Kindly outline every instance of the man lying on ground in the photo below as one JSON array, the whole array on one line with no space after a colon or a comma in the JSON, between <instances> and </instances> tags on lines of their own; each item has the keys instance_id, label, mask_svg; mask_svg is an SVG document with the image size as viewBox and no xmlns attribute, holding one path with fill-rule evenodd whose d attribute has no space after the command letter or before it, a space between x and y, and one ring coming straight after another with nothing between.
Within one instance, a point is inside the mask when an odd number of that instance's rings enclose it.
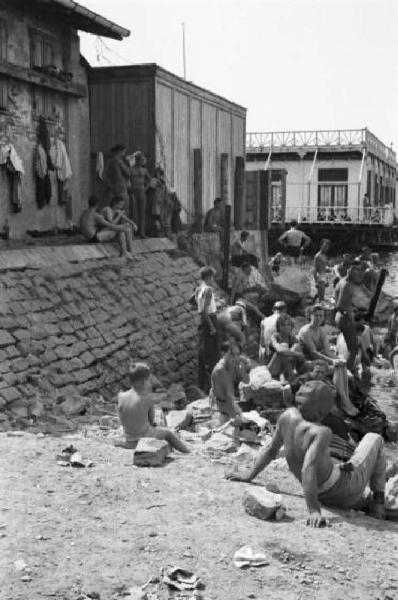
<instances>
[{"instance_id":1,"label":"man lying on ground","mask_svg":"<svg viewBox=\"0 0 398 600\"><path fill-rule=\"evenodd\" d=\"M119 416L125 435L125 441L114 442L116 446L131 449L135 449L140 438L153 438L166 441L171 447L184 453L188 453L189 450L176 434L167 428L157 427L154 418L154 408L150 367L145 363L134 363L130 369L128 377L131 388L124 392L119 392L118 397L118 404Z\"/></svg>"},{"instance_id":2,"label":"man lying on ground","mask_svg":"<svg viewBox=\"0 0 398 600\"><path fill-rule=\"evenodd\" d=\"M277 458L280 448L284 446L287 463L291 471L301 483L309 514L307 524L314 527L326 525L326 520L321 511L321 505L328 507L342 509L368 510L371 516L381 519L385 518L384 496L386 475L386 459L383 439L377 434L370 433L364 436L349 461L341 464L334 464L330 456L329 447L332 435L330 429L320 423L331 412L335 400L333 390L323 382L311 382L301 387L296 397L297 407L288 408L279 419L270 445L262 450L250 472L243 475L232 473L226 477L237 481L250 482L273 460ZM369 483L371 494L366 490Z\"/></svg>"},{"instance_id":3,"label":"man lying on ground","mask_svg":"<svg viewBox=\"0 0 398 600\"><path fill-rule=\"evenodd\" d=\"M95 243L103 243L112 241L116 239L118 240L121 255L131 258L134 256L130 253L132 240L131 233L131 226L126 223L114 223L105 219L105 217L97 212L99 201L97 197L91 196L89 199L89 206L82 214L79 221L79 227L81 234L85 237L88 242Z\"/></svg>"}]
</instances>

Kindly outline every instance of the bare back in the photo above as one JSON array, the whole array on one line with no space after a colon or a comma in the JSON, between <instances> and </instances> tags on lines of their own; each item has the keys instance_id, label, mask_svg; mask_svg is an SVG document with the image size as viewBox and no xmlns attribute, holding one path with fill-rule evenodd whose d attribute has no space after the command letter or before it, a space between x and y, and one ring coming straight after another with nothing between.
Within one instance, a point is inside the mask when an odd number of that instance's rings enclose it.
<instances>
[{"instance_id":1,"label":"bare back","mask_svg":"<svg viewBox=\"0 0 398 600\"><path fill-rule=\"evenodd\" d=\"M286 458L289 468L298 480L302 482L302 471L304 464L308 459L310 451L314 458L318 486L328 479L333 469L333 464L328 449L331 438L331 433L328 428L305 420L296 408L289 408L280 418L278 424L279 434L285 449Z\"/></svg>"}]
</instances>

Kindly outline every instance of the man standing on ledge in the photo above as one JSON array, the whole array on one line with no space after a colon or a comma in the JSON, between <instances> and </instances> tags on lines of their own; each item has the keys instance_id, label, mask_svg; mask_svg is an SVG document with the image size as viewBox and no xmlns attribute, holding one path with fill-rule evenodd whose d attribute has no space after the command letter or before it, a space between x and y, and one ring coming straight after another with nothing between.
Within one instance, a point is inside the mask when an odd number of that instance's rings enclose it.
<instances>
[{"instance_id":1,"label":"man standing on ledge","mask_svg":"<svg viewBox=\"0 0 398 600\"><path fill-rule=\"evenodd\" d=\"M302 485L305 499L309 513L307 524L313 527L320 527L327 524L325 517L321 514L321 505L341 509L367 510L371 516L380 519L385 519L384 497L386 474L386 459L383 439L379 434L367 433L362 439L348 462L335 465L330 457L329 448L333 432L320 422L329 414L334 406L334 391L321 381L311 381L301 387L296 395L296 407L289 408L280 417L271 443L261 451L251 471L243 476L233 471L226 477L237 481L250 482L273 460L277 458L280 447L284 446L286 458L289 468ZM368 483L372 493L367 493Z\"/></svg>"},{"instance_id":2,"label":"man standing on ledge","mask_svg":"<svg viewBox=\"0 0 398 600\"><path fill-rule=\"evenodd\" d=\"M215 271L211 266L201 268L200 274L201 282L195 291L195 295L199 316L199 324L198 328L199 336L198 367L198 386L204 391L208 391L210 384L210 375L219 358L219 347L217 315L217 309L213 290Z\"/></svg>"},{"instance_id":3,"label":"man standing on ledge","mask_svg":"<svg viewBox=\"0 0 398 600\"><path fill-rule=\"evenodd\" d=\"M304 249L310 245L311 240L305 233L298 229L298 224L296 220L292 220L290 225L290 229L282 234L279 238L278 241L284 248L287 255L292 257L296 260L303 253Z\"/></svg>"}]
</instances>

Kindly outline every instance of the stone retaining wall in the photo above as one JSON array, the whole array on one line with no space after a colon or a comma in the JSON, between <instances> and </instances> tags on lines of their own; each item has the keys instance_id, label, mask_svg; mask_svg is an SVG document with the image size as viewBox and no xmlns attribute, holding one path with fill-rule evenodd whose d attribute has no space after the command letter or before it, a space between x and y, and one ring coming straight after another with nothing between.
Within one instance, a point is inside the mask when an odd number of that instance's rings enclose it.
<instances>
[{"instance_id":1,"label":"stone retaining wall","mask_svg":"<svg viewBox=\"0 0 398 600\"><path fill-rule=\"evenodd\" d=\"M83 395L99 393L108 399L116 394L131 359L147 360L153 365L155 374L166 383L174 381L194 382L196 378L196 317L194 311L187 302L198 275L198 268L194 261L179 251L170 250L139 254L134 260L111 258L53 265L45 268L9 270L2 273L0 284L0 410L23 417L29 404L40 394L54 399L76 393Z\"/></svg>"}]
</instances>

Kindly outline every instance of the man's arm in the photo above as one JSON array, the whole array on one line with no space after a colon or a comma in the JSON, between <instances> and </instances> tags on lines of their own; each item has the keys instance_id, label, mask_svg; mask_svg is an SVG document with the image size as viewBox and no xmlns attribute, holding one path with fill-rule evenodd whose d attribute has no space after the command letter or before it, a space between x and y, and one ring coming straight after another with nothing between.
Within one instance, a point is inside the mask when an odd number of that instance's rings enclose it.
<instances>
[{"instance_id":1,"label":"man's arm","mask_svg":"<svg viewBox=\"0 0 398 600\"><path fill-rule=\"evenodd\" d=\"M268 464L277 458L279 451L283 444L283 440L281 432L281 421L283 418L283 414L278 421L273 437L268 446L261 450L251 471L246 476L241 476L238 474L231 473L225 476L229 479L236 481L249 482L253 480L256 476L268 466Z\"/></svg>"},{"instance_id":2,"label":"man's arm","mask_svg":"<svg viewBox=\"0 0 398 600\"><path fill-rule=\"evenodd\" d=\"M312 360L320 359L325 361L329 364L333 365L333 358L326 353L322 353L317 350L311 336L308 332L300 334L299 331L299 341L303 347L309 355Z\"/></svg>"},{"instance_id":3,"label":"man's arm","mask_svg":"<svg viewBox=\"0 0 398 600\"><path fill-rule=\"evenodd\" d=\"M278 238L278 242L284 246L285 246L289 245L286 243L287 232L285 232Z\"/></svg>"},{"instance_id":4,"label":"man's arm","mask_svg":"<svg viewBox=\"0 0 398 600\"><path fill-rule=\"evenodd\" d=\"M204 301L203 314L202 312L203 317L209 328L211 336L216 334L216 330L210 318L208 311L210 305L212 294L212 290L209 288L205 291L204 296Z\"/></svg>"},{"instance_id":5,"label":"man's arm","mask_svg":"<svg viewBox=\"0 0 398 600\"><path fill-rule=\"evenodd\" d=\"M309 515L308 524L315 527L325 524L325 521L321 514L321 510L318 495L317 465L319 460L328 450L331 439L331 431L327 428L322 428L310 433L312 438L306 452L301 472L301 480L305 499L310 516Z\"/></svg>"},{"instance_id":6,"label":"man's arm","mask_svg":"<svg viewBox=\"0 0 398 600\"><path fill-rule=\"evenodd\" d=\"M302 247L305 248L311 244L311 238L308 236L303 232L302 233L302 238L304 241L304 243Z\"/></svg>"},{"instance_id":7,"label":"man's arm","mask_svg":"<svg viewBox=\"0 0 398 600\"><path fill-rule=\"evenodd\" d=\"M124 228L123 225L121 225L115 224L107 220L101 215L97 213L95 215L95 224L100 225L105 228L117 231L121 231L125 229Z\"/></svg>"}]
</instances>

